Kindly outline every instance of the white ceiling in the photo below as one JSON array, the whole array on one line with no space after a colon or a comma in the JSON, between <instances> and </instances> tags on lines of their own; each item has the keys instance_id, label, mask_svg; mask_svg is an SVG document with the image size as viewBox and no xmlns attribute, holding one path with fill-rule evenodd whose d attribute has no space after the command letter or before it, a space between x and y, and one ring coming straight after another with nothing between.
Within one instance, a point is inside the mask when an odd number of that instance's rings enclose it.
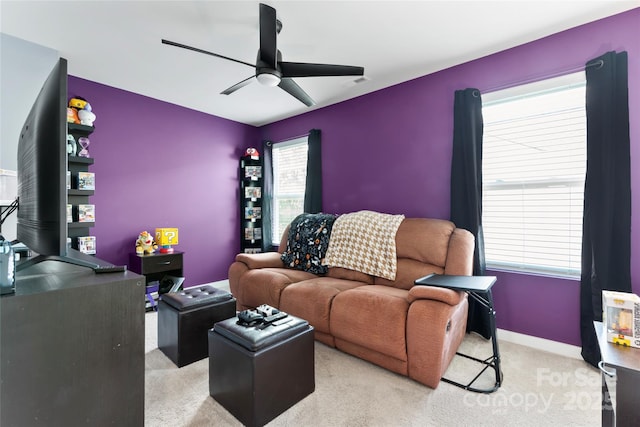
<instances>
[{"instance_id":1,"label":"white ceiling","mask_svg":"<svg viewBox=\"0 0 640 427\"><path fill-rule=\"evenodd\" d=\"M259 126L371 92L540 38L573 27L640 6L640 1L593 0L413 1L263 1L275 8L283 26L277 42L284 61L326 63L363 66L367 80L356 85L353 77L328 77L296 78L296 82L318 103L310 109L279 88L264 87L256 81L228 96L220 95L221 91L253 74L255 70L245 65L162 44L164 38L254 64L258 48L258 1L14 1L0 0L1 32L57 50L69 63L69 74L79 77L243 123Z\"/></svg>"}]
</instances>

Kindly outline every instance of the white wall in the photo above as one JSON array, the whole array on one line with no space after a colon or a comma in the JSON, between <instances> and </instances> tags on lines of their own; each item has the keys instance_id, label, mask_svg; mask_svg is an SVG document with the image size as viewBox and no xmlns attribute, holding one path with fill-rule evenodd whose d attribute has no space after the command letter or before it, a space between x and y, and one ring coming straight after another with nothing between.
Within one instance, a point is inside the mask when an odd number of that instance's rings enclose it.
<instances>
[{"instance_id":1,"label":"white wall","mask_svg":"<svg viewBox=\"0 0 640 427\"><path fill-rule=\"evenodd\" d=\"M0 34L0 169L15 171L17 167L17 149L19 134L26 118L42 86L59 57L59 53L55 50L1 33ZM13 213L2 226L2 235L9 240L15 239L16 217Z\"/></svg>"}]
</instances>

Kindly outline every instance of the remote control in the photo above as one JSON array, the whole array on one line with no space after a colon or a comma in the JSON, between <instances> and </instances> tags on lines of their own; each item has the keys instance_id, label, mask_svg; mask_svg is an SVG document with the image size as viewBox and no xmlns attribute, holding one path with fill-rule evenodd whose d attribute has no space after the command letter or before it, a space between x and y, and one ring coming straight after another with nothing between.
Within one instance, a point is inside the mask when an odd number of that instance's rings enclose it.
<instances>
[{"instance_id":1,"label":"remote control","mask_svg":"<svg viewBox=\"0 0 640 427\"><path fill-rule=\"evenodd\" d=\"M127 268L126 266L108 265L98 265L97 267L93 267L93 269L96 274L105 273L121 272L125 272Z\"/></svg>"},{"instance_id":2,"label":"remote control","mask_svg":"<svg viewBox=\"0 0 640 427\"><path fill-rule=\"evenodd\" d=\"M254 311L250 310L244 310L238 314L238 324L245 326L251 326L257 323L262 323L264 319L264 316Z\"/></svg>"},{"instance_id":3,"label":"remote control","mask_svg":"<svg viewBox=\"0 0 640 427\"><path fill-rule=\"evenodd\" d=\"M262 304L256 308L256 311L266 317L276 314L280 311L279 310L266 304Z\"/></svg>"},{"instance_id":4,"label":"remote control","mask_svg":"<svg viewBox=\"0 0 640 427\"><path fill-rule=\"evenodd\" d=\"M271 323L286 317L288 316L288 314L284 312L278 311L278 312L272 315L264 317L264 322L267 323Z\"/></svg>"},{"instance_id":5,"label":"remote control","mask_svg":"<svg viewBox=\"0 0 640 427\"><path fill-rule=\"evenodd\" d=\"M278 312L274 314L269 316L265 316L262 324L256 327L259 329L265 329L269 326L272 325L276 326L282 323L286 323L286 321L278 322L279 321L284 318L288 317L288 314L284 312L273 309L277 311ZM287 319L290 320L292 319Z\"/></svg>"}]
</instances>

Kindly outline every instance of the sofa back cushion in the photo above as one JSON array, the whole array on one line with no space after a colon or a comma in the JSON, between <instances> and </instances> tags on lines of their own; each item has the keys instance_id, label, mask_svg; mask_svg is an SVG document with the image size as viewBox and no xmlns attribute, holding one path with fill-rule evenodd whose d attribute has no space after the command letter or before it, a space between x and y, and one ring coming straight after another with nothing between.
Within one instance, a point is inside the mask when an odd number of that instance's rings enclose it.
<instances>
[{"instance_id":1,"label":"sofa back cushion","mask_svg":"<svg viewBox=\"0 0 640 427\"><path fill-rule=\"evenodd\" d=\"M373 279L375 284L385 285L405 289L409 289L413 286L416 279L433 273L444 274L450 238L456 227L452 222L446 220L427 218L405 218L398 229L396 236L396 250L398 261L396 279L391 281L377 277Z\"/></svg>"},{"instance_id":2,"label":"sofa back cushion","mask_svg":"<svg viewBox=\"0 0 640 427\"><path fill-rule=\"evenodd\" d=\"M396 252L398 258L407 258L416 260L421 262L445 267L450 237L456 227L451 221L439 219L423 218L406 218L401 224L396 235Z\"/></svg>"},{"instance_id":3,"label":"sofa back cushion","mask_svg":"<svg viewBox=\"0 0 640 427\"><path fill-rule=\"evenodd\" d=\"M433 273L440 274L445 274L445 269L450 241L456 227L451 221L429 218L405 218L399 226L396 236L396 252L398 260L396 277L394 281L372 276L352 270L341 268L331 267L327 273L329 277L360 281L366 283L384 285L404 289L409 289L413 286L416 279ZM280 254L286 250L289 226L283 234L279 250ZM471 274L466 272L459 272L456 274ZM465 230L456 229L461 233ZM448 272L452 274L457 272Z\"/></svg>"},{"instance_id":4,"label":"sofa back cushion","mask_svg":"<svg viewBox=\"0 0 640 427\"><path fill-rule=\"evenodd\" d=\"M398 258L396 279L393 281L378 277L373 277L373 284L389 286L408 290L412 288L416 279L432 274L444 274L444 268L436 265L423 263L412 259L404 258Z\"/></svg>"}]
</instances>

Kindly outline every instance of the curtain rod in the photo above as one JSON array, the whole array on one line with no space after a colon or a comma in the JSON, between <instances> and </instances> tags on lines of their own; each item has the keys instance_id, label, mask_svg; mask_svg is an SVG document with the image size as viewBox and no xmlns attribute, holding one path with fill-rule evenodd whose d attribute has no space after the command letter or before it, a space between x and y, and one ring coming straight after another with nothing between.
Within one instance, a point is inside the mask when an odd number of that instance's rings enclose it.
<instances>
[{"instance_id":1,"label":"curtain rod","mask_svg":"<svg viewBox=\"0 0 640 427\"><path fill-rule=\"evenodd\" d=\"M266 145L269 146L273 145L273 144L286 142L294 140L300 138L304 137L308 137L310 133L309 132L296 136L290 137L282 140L276 141L269 141L271 140L266 141Z\"/></svg>"},{"instance_id":2,"label":"curtain rod","mask_svg":"<svg viewBox=\"0 0 640 427\"><path fill-rule=\"evenodd\" d=\"M505 89L542 80L548 79L565 75L580 71L583 71L590 67L597 66L597 68L601 68L604 64L604 61L600 59L582 66L556 72L552 74L537 76L533 77L523 80L509 83L499 86L487 89L480 90L481 93L487 93Z\"/></svg>"}]
</instances>

